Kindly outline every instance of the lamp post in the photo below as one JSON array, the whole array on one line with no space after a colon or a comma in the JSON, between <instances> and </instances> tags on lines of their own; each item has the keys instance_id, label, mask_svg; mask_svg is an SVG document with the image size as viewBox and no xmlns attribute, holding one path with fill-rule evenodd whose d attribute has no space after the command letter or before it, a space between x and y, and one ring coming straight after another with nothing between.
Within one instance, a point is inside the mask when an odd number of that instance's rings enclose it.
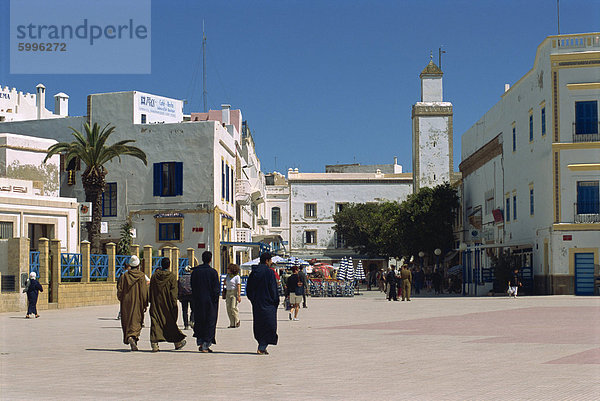
<instances>
[{"instance_id":1,"label":"lamp post","mask_svg":"<svg viewBox=\"0 0 600 401\"><path fill-rule=\"evenodd\" d=\"M418 254L418 255L420 258L420 264L422 270L423 268L423 258L425 254L423 251L420 251Z\"/></svg>"},{"instance_id":2,"label":"lamp post","mask_svg":"<svg viewBox=\"0 0 600 401\"><path fill-rule=\"evenodd\" d=\"M441 254L441 249L437 248L434 251L435 256L436 254L436 270L439 270L439 257Z\"/></svg>"},{"instance_id":3,"label":"lamp post","mask_svg":"<svg viewBox=\"0 0 600 401\"><path fill-rule=\"evenodd\" d=\"M459 247L459 250L462 254L462 296L466 295L466 260L465 251L466 251L468 247L466 243L462 242Z\"/></svg>"}]
</instances>

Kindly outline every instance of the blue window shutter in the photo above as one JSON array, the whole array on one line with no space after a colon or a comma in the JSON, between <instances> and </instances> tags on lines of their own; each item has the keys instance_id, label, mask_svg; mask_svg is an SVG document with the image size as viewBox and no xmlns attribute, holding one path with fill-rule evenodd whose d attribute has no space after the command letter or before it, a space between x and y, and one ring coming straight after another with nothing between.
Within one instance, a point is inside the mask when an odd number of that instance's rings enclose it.
<instances>
[{"instance_id":1,"label":"blue window shutter","mask_svg":"<svg viewBox=\"0 0 600 401\"><path fill-rule=\"evenodd\" d=\"M153 195L156 196L161 196L162 183L161 182L161 163L154 163L154 178Z\"/></svg>"},{"instance_id":2,"label":"blue window shutter","mask_svg":"<svg viewBox=\"0 0 600 401\"><path fill-rule=\"evenodd\" d=\"M226 187L225 200L228 201L229 201L229 196L230 192L229 190L230 186L229 177L229 166L227 163L225 171L226 172L225 176L226 182Z\"/></svg>"},{"instance_id":3,"label":"blue window shutter","mask_svg":"<svg viewBox=\"0 0 600 401\"><path fill-rule=\"evenodd\" d=\"M175 165L175 195L183 195L183 162L176 162Z\"/></svg>"},{"instance_id":4,"label":"blue window shutter","mask_svg":"<svg viewBox=\"0 0 600 401\"><path fill-rule=\"evenodd\" d=\"M222 199L225 199L225 165L223 159L222 162L222 166L221 164L222 170L222 183L221 181L222 187Z\"/></svg>"}]
</instances>

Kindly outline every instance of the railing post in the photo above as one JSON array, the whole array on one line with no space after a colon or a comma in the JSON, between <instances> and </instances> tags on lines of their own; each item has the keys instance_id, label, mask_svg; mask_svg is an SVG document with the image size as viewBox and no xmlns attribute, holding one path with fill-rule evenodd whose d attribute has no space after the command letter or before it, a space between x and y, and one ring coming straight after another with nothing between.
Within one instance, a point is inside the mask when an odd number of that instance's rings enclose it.
<instances>
[{"instance_id":1,"label":"railing post","mask_svg":"<svg viewBox=\"0 0 600 401\"><path fill-rule=\"evenodd\" d=\"M171 270L171 271L175 273L176 277L178 277L179 265L179 260L180 252L179 248L175 247L172 248Z\"/></svg>"},{"instance_id":2,"label":"railing post","mask_svg":"<svg viewBox=\"0 0 600 401\"><path fill-rule=\"evenodd\" d=\"M90 267L91 263L90 256L90 242L86 240L81 242L80 248L81 250L82 275L81 282L90 282L90 272L91 274Z\"/></svg>"},{"instance_id":3,"label":"railing post","mask_svg":"<svg viewBox=\"0 0 600 401\"><path fill-rule=\"evenodd\" d=\"M130 251L131 255L140 256L139 253L139 245L135 244L130 246Z\"/></svg>"},{"instance_id":4,"label":"railing post","mask_svg":"<svg viewBox=\"0 0 600 401\"><path fill-rule=\"evenodd\" d=\"M107 282L115 282L116 276L116 245L111 242L106 244L106 249L108 257L108 273Z\"/></svg>"},{"instance_id":5,"label":"railing post","mask_svg":"<svg viewBox=\"0 0 600 401\"><path fill-rule=\"evenodd\" d=\"M152 257L152 246L150 245L145 245L143 248L144 270L145 274L149 277L153 276L152 275L152 266L153 262Z\"/></svg>"},{"instance_id":6,"label":"railing post","mask_svg":"<svg viewBox=\"0 0 600 401\"><path fill-rule=\"evenodd\" d=\"M195 260L194 252L195 252L194 248L187 248L187 252L188 264L192 267L194 267L194 258Z\"/></svg>"},{"instance_id":7,"label":"railing post","mask_svg":"<svg viewBox=\"0 0 600 401\"><path fill-rule=\"evenodd\" d=\"M40 274L39 280L40 284L48 284L50 279L49 272L50 267L49 254L49 239L43 237L38 239L38 248L40 253L39 260L39 276Z\"/></svg>"}]
</instances>

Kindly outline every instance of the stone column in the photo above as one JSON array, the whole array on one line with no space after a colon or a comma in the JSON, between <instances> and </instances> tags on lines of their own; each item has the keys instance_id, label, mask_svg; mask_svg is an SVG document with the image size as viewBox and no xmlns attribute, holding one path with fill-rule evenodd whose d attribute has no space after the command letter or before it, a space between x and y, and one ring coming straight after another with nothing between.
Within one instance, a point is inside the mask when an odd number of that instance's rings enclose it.
<instances>
[{"instance_id":1,"label":"stone column","mask_svg":"<svg viewBox=\"0 0 600 401\"><path fill-rule=\"evenodd\" d=\"M23 281L21 275L29 276L29 239L25 237L8 238L8 261L7 271L8 275L13 275L15 278L15 291L20 292L22 287Z\"/></svg>"},{"instance_id":2,"label":"stone column","mask_svg":"<svg viewBox=\"0 0 600 401\"><path fill-rule=\"evenodd\" d=\"M48 302L58 302L59 298L59 285L61 282L61 251L60 240L52 239L50 242L50 253L51 257L50 278L50 287L51 297Z\"/></svg>"},{"instance_id":3,"label":"stone column","mask_svg":"<svg viewBox=\"0 0 600 401\"><path fill-rule=\"evenodd\" d=\"M153 252L152 246L146 244L143 248L144 270L145 274L149 277L153 276L152 275L152 250Z\"/></svg>"},{"instance_id":4,"label":"stone column","mask_svg":"<svg viewBox=\"0 0 600 401\"><path fill-rule=\"evenodd\" d=\"M173 246L172 250L171 267L171 271L175 273L176 277L178 277L178 272L179 260L180 252L179 248Z\"/></svg>"},{"instance_id":5,"label":"stone column","mask_svg":"<svg viewBox=\"0 0 600 401\"><path fill-rule=\"evenodd\" d=\"M116 245L112 242L106 244L106 249L108 257L108 276L107 281L115 283L116 279Z\"/></svg>"},{"instance_id":6,"label":"stone column","mask_svg":"<svg viewBox=\"0 0 600 401\"><path fill-rule=\"evenodd\" d=\"M195 256L194 254L195 252L194 248L187 248L187 252L188 264L192 267L194 267L195 263L194 262Z\"/></svg>"},{"instance_id":7,"label":"stone column","mask_svg":"<svg viewBox=\"0 0 600 401\"><path fill-rule=\"evenodd\" d=\"M131 255L140 256L139 253L139 245L135 244L133 245L131 245L130 248Z\"/></svg>"},{"instance_id":8,"label":"stone column","mask_svg":"<svg viewBox=\"0 0 600 401\"><path fill-rule=\"evenodd\" d=\"M90 282L90 275L91 271L90 268L91 264L90 255L90 242L86 240L83 240L80 245L82 265L82 275L81 282L86 282L84 283Z\"/></svg>"},{"instance_id":9,"label":"stone column","mask_svg":"<svg viewBox=\"0 0 600 401\"><path fill-rule=\"evenodd\" d=\"M39 276L39 281L41 285L49 284L50 274L49 276L50 271L49 248L49 239L43 237L38 239L38 248L40 253L39 260L40 265L39 268L40 278Z\"/></svg>"}]
</instances>

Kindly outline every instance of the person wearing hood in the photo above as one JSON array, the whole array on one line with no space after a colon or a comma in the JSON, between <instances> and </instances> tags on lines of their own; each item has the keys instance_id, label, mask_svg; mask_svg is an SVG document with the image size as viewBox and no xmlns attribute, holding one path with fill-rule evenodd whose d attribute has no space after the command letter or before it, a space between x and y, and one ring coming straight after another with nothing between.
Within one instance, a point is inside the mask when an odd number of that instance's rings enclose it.
<instances>
[{"instance_id":1,"label":"person wearing hood","mask_svg":"<svg viewBox=\"0 0 600 401\"><path fill-rule=\"evenodd\" d=\"M37 305L38 295L40 291L44 292L41 284L36 280L36 276L37 276L35 272L31 272L26 287L23 291L27 293L28 305L28 309L27 314L24 318L29 318L35 315L35 318L39 318L39 314L37 312Z\"/></svg>"},{"instance_id":2,"label":"person wearing hood","mask_svg":"<svg viewBox=\"0 0 600 401\"><path fill-rule=\"evenodd\" d=\"M217 271L210 266L212 259L212 254L209 250L202 253L203 264L197 266L192 270L191 281L194 318L194 336L201 352L206 353L214 352L210 348L211 344L216 344L215 336L218 311L220 288L220 280Z\"/></svg>"},{"instance_id":3,"label":"person wearing hood","mask_svg":"<svg viewBox=\"0 0 600 401\"><path fill-rule=\"evenodd\" d=\"M164 341L174 343L175 349L180 350L186 343L185 336L179 329L177 325L178 314L177 295L178 291L177 286L177 279L174 273L169 270L171 264L168 258L161 259L161 269L156 270L151 279L149 291L151 324L150 337L152 352L159 352L159 347L158 343Z\"/></svg>"},{"instance_id":4,"label":"person wearing hood","mask_svg":"<svg viewBox=\"0 0 600 401\"><path fill-rule=\"evenodd\" d=\"M148 305L148 286L146 280L146 275L139 269L140 259L135 255L131 255L128 265L129 269L122 275L117 287L117 296L120 302L121 310L121 324L123 332L123 342L130 345L132 351L138 351L137 343L141 332L145 312Z\"/></svg>"}]
</instances>

